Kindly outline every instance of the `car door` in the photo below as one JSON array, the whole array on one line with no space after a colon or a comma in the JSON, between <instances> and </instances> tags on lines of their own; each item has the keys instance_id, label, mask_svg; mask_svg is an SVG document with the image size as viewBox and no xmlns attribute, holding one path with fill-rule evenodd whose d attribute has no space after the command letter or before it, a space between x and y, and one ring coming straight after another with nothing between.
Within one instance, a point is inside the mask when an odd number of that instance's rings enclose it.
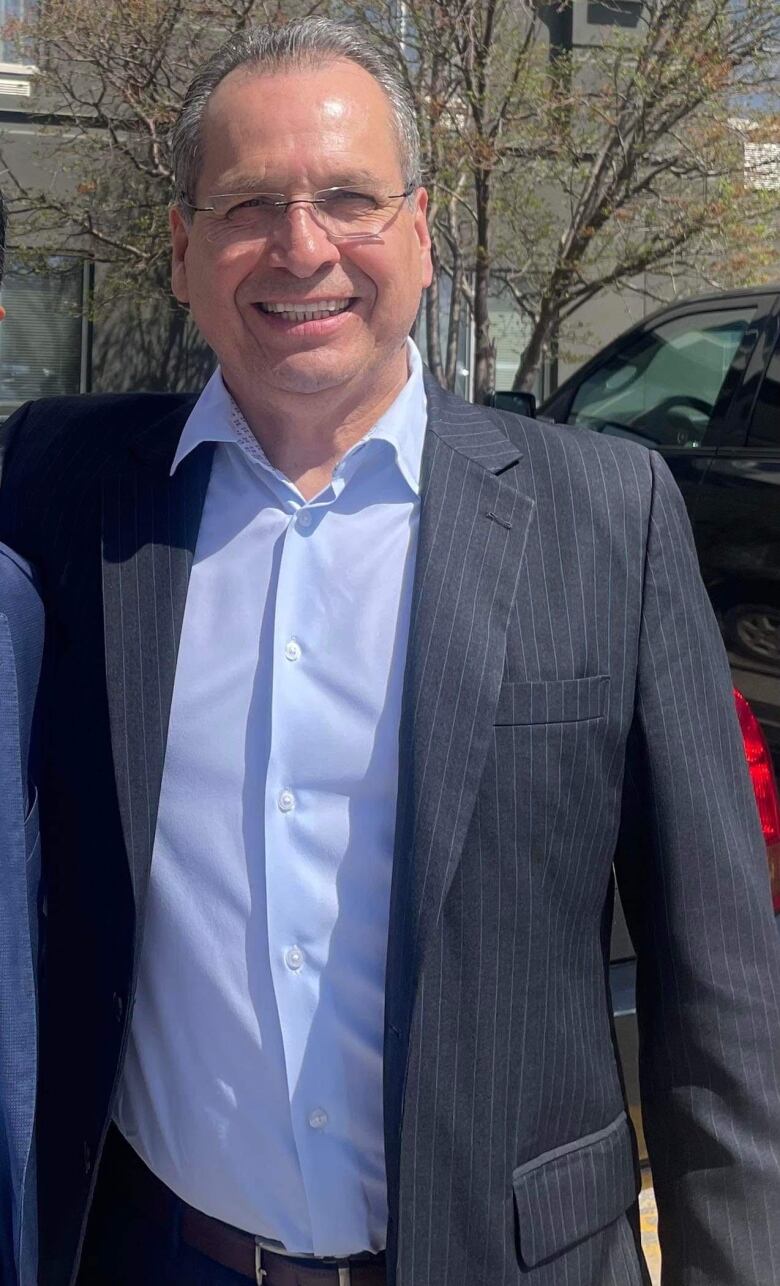
<instances>
[{"instance_id":1,"label":"car door","mask_svg":"<svg viewBox=\"0 0 780 1286\"><path fill-rule=\"evenodd\" d=\"M702 486L698 502L696 533L702 572L721 625L736 686L743 692L761 723L772 753L775 772L780 781L780 300L778 296L745 377L742 393L736 399L734 411Z\"/></svg>"},{"instance_id":2,"label":"car door","mask_svg":"<svg viewBox=\"0 0 780 1286\"><path fill-rule=\"evenodd\" d=\"M663 310L616 341L571 378L541 407L539 416L627 438L663 454L685 498L693 522L699 486L715 454L716 448L761 330L760 317L767 307L760 296L738 295L682 304Z\"/></svg>"}]
</instances>

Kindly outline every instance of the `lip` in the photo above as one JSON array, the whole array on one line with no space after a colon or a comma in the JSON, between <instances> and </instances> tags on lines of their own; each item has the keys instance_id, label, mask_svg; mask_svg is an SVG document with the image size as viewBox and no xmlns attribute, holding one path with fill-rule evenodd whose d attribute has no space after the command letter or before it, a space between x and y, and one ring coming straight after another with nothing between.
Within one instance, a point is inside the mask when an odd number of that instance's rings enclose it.
<instances>
[{"instance_id":1,"label":"lip","mask_svg":"<svg viewBox=\"0 0 780 1286\"><path fill-rule=\"evenodd\" d=\"M341 312L317 319L302 321L289 320L278 314L270 314L263 311L257 302L252 304L252 312L268 328L282 334L288 334L300 338L326 336L349 324L355 312L356 298L352 297L348 308ZM303 312L306 304L310 306L322 301L307 300L305 301L296 301L297 308ZM277 301L271 300L262 302L293 302L285 299ZM334 296L328 296L329 301Z\"/></svg>"}]
</instances>

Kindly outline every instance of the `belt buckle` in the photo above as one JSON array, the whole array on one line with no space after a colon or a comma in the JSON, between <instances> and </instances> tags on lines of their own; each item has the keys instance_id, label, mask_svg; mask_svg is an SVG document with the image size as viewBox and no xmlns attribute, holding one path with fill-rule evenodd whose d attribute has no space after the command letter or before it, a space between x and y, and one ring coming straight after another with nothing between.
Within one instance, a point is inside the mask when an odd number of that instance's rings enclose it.
<instances>
[{"instance_id":1,"label":"belt buckle","mask_svg":"<svg viewBox=\"0 0 780 1286\"><path fill-rule=\"evenodd\" d=\"M255 1235L255 1276L256 1286L263 1286L264 1279L268 1276L267 1270L262 1267L263 1238ZM351 1271L349 1263L337 1265L338 1279L338 1286L351 1286Z\"/></svg>"}]
</instances>

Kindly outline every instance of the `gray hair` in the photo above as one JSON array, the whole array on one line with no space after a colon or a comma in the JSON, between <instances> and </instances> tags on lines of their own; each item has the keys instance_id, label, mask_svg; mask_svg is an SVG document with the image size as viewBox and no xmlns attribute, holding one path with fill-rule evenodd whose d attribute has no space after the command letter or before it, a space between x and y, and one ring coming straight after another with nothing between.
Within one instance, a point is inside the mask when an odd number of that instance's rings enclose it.
<instances>
[{"instance_id":1,"label":"gray hair","mask_svg":"<svg viewBox=\"0 0 780 1286\"><path fill-rule=\"evenodd\" d=\"M257 27L236 34L218 49L196 73L187 90L170 138L176 202L193 203L202 162L201 122L208 99L221 81L237 67L248 66L262 72L270 72L290 68L311 68L339 59L349 60L366 70L379 84L388 99L398 143L405 187L419 186L421 180L420 139L413 101L401 73L384 53L356 28L321 17L310 17L292 21L280 27Z\"/></svg>"}]
</instances>

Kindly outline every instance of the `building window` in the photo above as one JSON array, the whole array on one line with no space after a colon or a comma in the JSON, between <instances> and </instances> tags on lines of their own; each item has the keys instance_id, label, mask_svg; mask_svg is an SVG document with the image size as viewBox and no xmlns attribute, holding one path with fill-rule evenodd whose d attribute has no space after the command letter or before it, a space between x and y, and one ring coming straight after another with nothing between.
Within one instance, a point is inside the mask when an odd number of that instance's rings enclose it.
<instances>
[{"instance_id":1,"label":"building window","mask_svg":"<svg viewBox=\"0 0 780 1286\"><path fill-rule=\"evenodd\" d=\"M80 259L59 257L50 259L47 273L34 272L10 256L1 294L7 317L0 326L0 418L6 417L22 403L35 398L87 391L89 382L89 328L88 324L90 281L89 267Z\"/></svg>"},{"instance_id":2,"label":"building window","mask_svg":"<svg viewBox=\"0 0 780 1286\"><path fill-rule=\"evenodd\" d=\"M587 9L587 20L590 25L604 26L608 25L633 28L638 25L641 13L642 0L588 0Z\"/></svg>"},{"instance_id":3,"label":"building window","mask_svg":"<svg viewBox=\"0 0 780 1286\"><path fill-rule=\"evenodd\" d=\"M13 38L14 23L31 21L38 6L38 0L0 0L0 63L10 68L21 65L29 66L35 62L30 49L29 55L20 49L18 41Z\"/></svg>"}]
</instances>

